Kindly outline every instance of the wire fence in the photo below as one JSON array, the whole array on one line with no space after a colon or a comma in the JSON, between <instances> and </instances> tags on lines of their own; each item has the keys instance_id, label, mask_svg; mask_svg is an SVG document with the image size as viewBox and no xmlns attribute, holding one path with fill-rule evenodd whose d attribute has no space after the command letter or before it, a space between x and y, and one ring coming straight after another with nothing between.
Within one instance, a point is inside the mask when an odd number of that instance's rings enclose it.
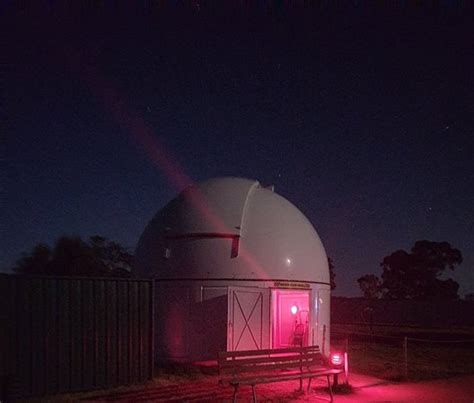
<instances>
[{"instance_id":1,"label":"wire fence","mask_svg":"<svg viewBox=\"0 0 474 403\"><path fill-rule=\"evenodd\" d=\"M444 378L459 375L474 374L474 338L470 335L447 334L420 332L425 337L416 337L416 333L409 336L398 333L394 334L371 333L352 331L333 331L331 335L331 348L348 353L350 367L353 371L372 375L382 378L393 380L409 379L414 380Z\"/></svg>"}]
</instances>

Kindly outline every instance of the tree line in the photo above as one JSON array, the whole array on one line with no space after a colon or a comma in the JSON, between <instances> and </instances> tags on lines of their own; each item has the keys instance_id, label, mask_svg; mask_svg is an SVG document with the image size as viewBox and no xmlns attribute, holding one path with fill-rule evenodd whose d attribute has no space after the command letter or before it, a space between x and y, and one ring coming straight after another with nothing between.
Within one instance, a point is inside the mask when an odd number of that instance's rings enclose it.
<instances>
[{"instance_id":1,"label":"tree line","mask_svg":"<svg viewBox=\"0 0 474 403\"><path fill-rule=\"evenodd\" d=\"M374 299L382 298L387 299L410 299L417 300L440 299L455 299L459 298L458 292L459 284L451 278L443 278L448 270L454 270L463 260L460 250L453 247L447 242L436 242L424 240L420 240L415 242L410 251L398 250L383 258L380 265L382 272L380 277L374 274L367 274L361 277L357 281L365 298Z\"/></svg>"},{"instance_id":2,"label":"tree line","mask_svg":"<svg viewBox=\"0 0 474 403\"><path fill-rule=\"evenodd\" d=\"M117 242L111 241L101 236L90 236L86 241L76 236L61 236L52 248L43 243L39 243L28 253L23 254L12 269L18 274L35 275L40 275L100 277L129 277L131 272L133 254Z\"/></svg>"},{"instance_id":3,"label":"tree line","mask_svg":"<svg viewBox=\"0 0 474 403\"><path fill-rule=\"evenodd\" d=\"M410 251L398 250L383 258L381 264L382 272L380 277L374 274L367 274L361 277L357 281L364 297L371 299L413 299L418 300L439 298L444 299L458 299L459 283L449 278L442 278L448 270L454 270L456 266L462 263L462 253L447 242L437 242L421 240L416 242ZM59 238L53 247L40 242L28 253L23 254L12 269L18 274L37 275L108 277L130 277L132 268L133 254L119 243L107 239L96 234L86 240L73 236L64 236ZM334 260L328 258L331 291L336 288Z\"/></svg>"}]
</instances>

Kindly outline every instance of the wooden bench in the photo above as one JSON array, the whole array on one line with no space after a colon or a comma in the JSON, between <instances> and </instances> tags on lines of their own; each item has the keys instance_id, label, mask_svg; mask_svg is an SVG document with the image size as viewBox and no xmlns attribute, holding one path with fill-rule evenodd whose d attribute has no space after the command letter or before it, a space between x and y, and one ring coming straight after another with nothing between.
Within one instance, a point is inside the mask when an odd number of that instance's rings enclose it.
<instances>
[{"instance_id":1,"label":"wooden bench","mask_svg":"<svg viewBox=\"0 0 474 403\"><path fill-rule=\"evenodd\" d=\"M310 346L306 347L294 347L282 349L251 350L247 351L219 352L218 365L221 384L228 384L234 387L233 401L236 402L237 393L240 385L248 385L252 387L253 401L257 401L255 386L261 384L293 380L300 380L300 391L303 385L303 379L308 379L308 392L313 378L325 376L327 378L330 400L333 401L333 396L330 377L340 374L343 370L330 368L328 362L321 352L318 346Z\"/></svg>"}]
</instances>

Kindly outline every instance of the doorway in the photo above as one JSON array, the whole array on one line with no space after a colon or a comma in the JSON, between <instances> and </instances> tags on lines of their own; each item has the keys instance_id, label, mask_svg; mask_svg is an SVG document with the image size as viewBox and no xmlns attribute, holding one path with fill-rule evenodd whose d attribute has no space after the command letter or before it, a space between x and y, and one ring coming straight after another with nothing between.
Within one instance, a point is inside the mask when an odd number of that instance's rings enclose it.
<instances>
[{"instance_id":1,"label":"doorway","mask_svg":"<svg viewBox=\"0 0 474 403\"><path fill-rule=\"evenodd\" d=\"M274 289L271 294L272 300L272 336L273 348L286 348L294 346L308 346L309 307L309 290L288 290Z\"/></svg>"}]
</instances>

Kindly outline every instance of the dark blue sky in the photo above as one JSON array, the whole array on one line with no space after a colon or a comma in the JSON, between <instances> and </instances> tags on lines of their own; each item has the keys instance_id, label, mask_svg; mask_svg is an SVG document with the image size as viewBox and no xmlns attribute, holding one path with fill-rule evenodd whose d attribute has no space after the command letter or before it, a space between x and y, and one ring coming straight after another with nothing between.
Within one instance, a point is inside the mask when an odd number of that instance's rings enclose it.
<instances>
[{"instance_id":1,"label":"dark blue sky","mask_svg":"<svg viewBox=\"0 0 474 403\"><path fill-rule=\"evenodd\" d=\"M20 255L39 241L51 243L62 234L103 235L133 248L147 222L183 185L178 176L185 175L194 181L225 175L249 177L271 185L303 211L316 228L336 266L336 295L359 295L356 279L366 273L380 274L379 264L384 256L398 249L408 249L419 239L447 241L462 251L465 260L452 276L461 284L461 294L474 291L474 74L472 10L446 6L436 10L348 8L343 12L331 7L320 9L219 9L205 4L159 9L151 6L126 10L110 5L86 10L16 8L12 5L3 6L3 25L7 30L5 74L5 116L2 167L3 188L1 266L6 271Z\"/></svg>"}]
</instances>

